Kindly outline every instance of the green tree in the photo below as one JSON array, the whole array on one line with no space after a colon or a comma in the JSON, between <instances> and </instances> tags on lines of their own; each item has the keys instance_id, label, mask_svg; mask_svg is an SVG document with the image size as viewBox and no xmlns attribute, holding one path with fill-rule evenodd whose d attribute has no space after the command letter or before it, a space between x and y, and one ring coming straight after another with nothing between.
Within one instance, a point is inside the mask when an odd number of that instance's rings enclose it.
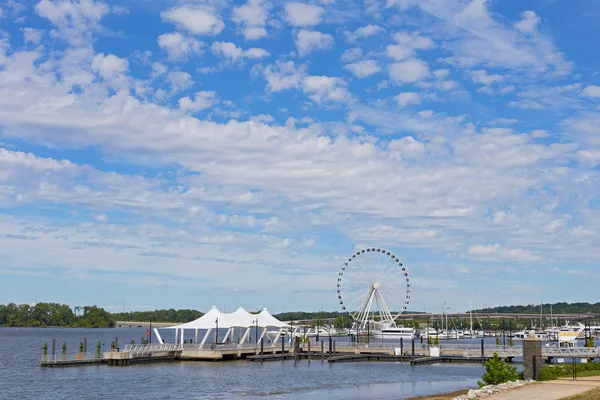
<instances>
[{"instance_id":1,"label":"green tree","mask_svg":"<svg viewBox=\"0 0 600 400\"><path fill-rule=\"evenodd\" d=\"M486 372L482 376L482 381L478 381L478 385L481 387L488 385L496 385L510 381L514 381L519 379L521 375L517 372L516 368L509 365L498 357L497 353L494 353L494 357L485 362Z\"/></svg>"}]
</instances>

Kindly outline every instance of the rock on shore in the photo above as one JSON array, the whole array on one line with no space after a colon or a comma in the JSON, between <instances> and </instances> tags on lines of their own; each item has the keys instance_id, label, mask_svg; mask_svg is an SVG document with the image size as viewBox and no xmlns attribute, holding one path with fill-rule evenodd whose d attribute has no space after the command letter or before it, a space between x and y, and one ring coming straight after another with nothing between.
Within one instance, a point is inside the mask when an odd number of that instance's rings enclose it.
<instances>
[{"instance_id":1,"label":"rock on shore","mask_svg":"<svg viewBox=\"0 0 600 400\"><path fill-rule=\"evenodd\" d=\"M497 385L488 385L483 387L479 389L473 389L469 390L467 394L459 396L454 398L454 400L463 400L481 398L487 397L495 393L506 391L515 388L521 387L536 382L532 380L528 381L522 381L518 380L513 382L509 382Z\"/></svg>"}]
</instances>

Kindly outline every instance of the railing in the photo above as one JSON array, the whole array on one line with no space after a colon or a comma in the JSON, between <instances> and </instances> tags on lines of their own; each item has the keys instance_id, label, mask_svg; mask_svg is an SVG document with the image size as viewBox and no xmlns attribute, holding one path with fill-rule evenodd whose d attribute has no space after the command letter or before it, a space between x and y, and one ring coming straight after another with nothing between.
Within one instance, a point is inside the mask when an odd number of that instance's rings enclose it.
<instances>
[{"instance_id":1,"label":"railing","mask_svg":"<svg viewBox=\"0 0 600 400\"><path fill-rule=\"evenodd\" d=\"M178 351L182 350L182 345L178 344L155 344L135 345L130 344L125 346L123 350L125 352L131 352L134 357L148 356L154 353L166 353Z\"/></svg>"},{"instance_id":2,"label":"railing","mask_svg":"<svg viewBox=\"0 0 600 400\"><path fill-rule=\"evenodd\" d=\"M248 343L242 344L235 344L231 343L223 344L216 344L213 343L209 344L187 344L179 345L185 350L247 350L260 348L260 344L257 345Z\"/></svg>"},{"instance_id":3,"label":"railing","mask_svg":"<svg viewBox=\"0 0 600 400\"><path fill-rule=\"evenodd\" d=\"M571 347L565 348L556 347L558 348L542 348L542 357L549 357L580 358L596 358L600 357L600 348ZM500 358L515 357L523 357L523 352L521 347L514 347L510 349L495 349L497 350L484 349L483 356L486 357L492 357L495 352ZM472 350L465 350L464 355L466 357L481 357L481 350Z\"/></svg>"},{"instance_id":4,"label":"railing","mask_svg":"<svg viewBox=\"0 0 600 400\"><path fill-rule=\"evenodd\" d=\"M54 354L50 354L42 355L41 361L45 363L58 363L62 362L85 361L94 361L103 359L101 354L98 358L96 352L80 352L82 353Z\"/></svg>"}]
</instances>

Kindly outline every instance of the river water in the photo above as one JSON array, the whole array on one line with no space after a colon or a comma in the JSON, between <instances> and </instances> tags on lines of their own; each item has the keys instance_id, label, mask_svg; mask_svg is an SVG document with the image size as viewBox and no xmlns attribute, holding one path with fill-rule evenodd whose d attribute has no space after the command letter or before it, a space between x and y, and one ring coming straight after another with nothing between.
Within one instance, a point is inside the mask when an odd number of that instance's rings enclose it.
<instances>
[{"instance_id":1,"label":"river water","mask_svg":"<svg viewBox=\"0 0 600 400\"><path fill-rule=\"evenodd\" d=\"M408 363L372 362L331 364L318 360L256 363L242 360L223 362L181 362L134 365L127 367L92 366L68 368L40 368L41 346L47 341L50 350L52 339L56 337L58 354L63 341L68 342L68 353L78 352L80 341L87 337L88 351L95 351L97 341L102 341L104 350L110 347L110 343L118 335L121 346L134 340L138 343L146 330L142 328L118 329L64 329L0 328L0 399L257 399L352 399L369 397L379 399L399 399L475 387L484 370L482 365L441 364L437 365L412 366Z\"/></svg>"}]
</instances>

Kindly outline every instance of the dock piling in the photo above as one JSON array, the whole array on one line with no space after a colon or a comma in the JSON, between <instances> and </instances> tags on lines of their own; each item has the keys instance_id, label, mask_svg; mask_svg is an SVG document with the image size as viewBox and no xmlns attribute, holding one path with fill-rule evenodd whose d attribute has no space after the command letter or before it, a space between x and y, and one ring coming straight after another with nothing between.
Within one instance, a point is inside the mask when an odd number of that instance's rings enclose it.
<instances>
[{"instance_id":1,"label":"dock piling","mask_svg":"<svg viewBox=\"0 0 600 400\"><path fill-rule=\"evenodd\" d=\"M52 353L53 359L56 354L56 339L53 339L52 342Z\"/></svg>"}]
</instances>

